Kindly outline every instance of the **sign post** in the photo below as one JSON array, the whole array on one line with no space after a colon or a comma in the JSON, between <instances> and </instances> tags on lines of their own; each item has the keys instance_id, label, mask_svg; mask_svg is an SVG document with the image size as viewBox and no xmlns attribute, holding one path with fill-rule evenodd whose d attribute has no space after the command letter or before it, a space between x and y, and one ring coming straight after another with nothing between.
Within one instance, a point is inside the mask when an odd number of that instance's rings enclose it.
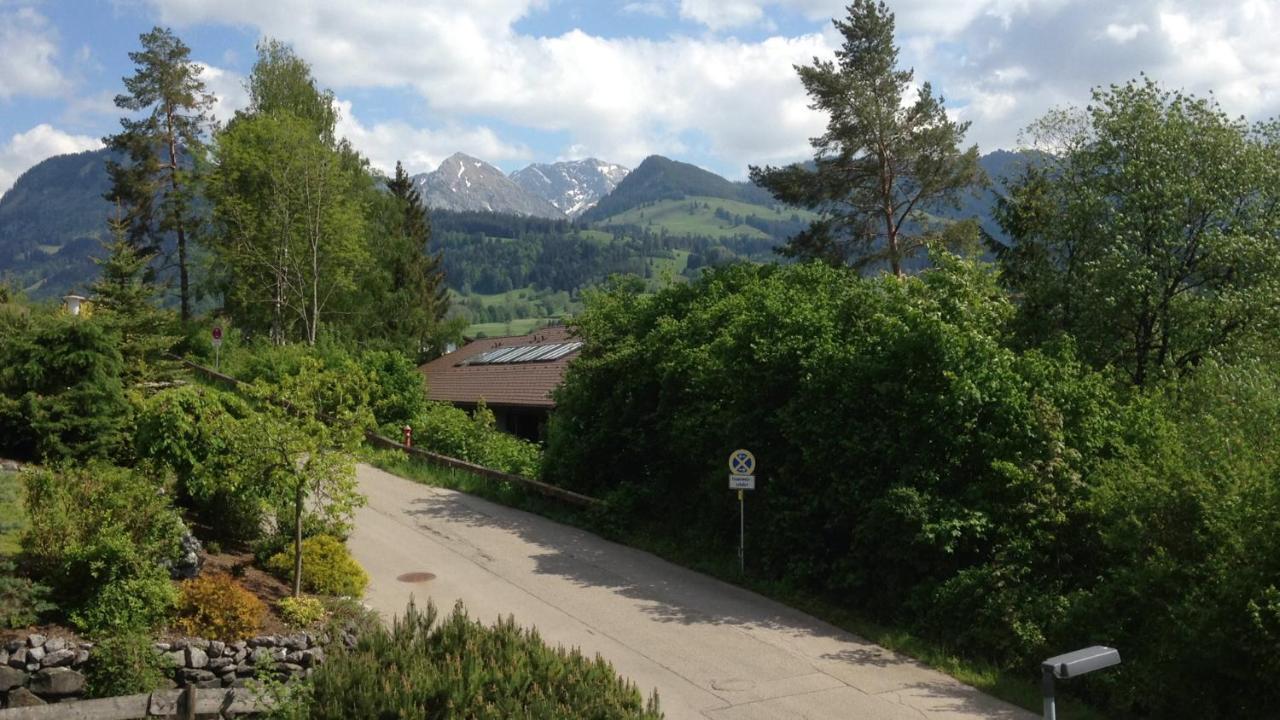
<instances>
[{"instance_id":1,"label":"sign post","mask_svg":"<svg viewBox=\"0 0 1280 720\"><path fill-rule=\"evenodd\" d=\"M740 564L740 572L745 574L745 490L755 490L755 477L756 461L753 454L749 450L739 449L732 452L729 457L729 488L737 490L740 508L740 533L738 553Z\"/></svg>"},{"instance_id":2,"label":"sign post","mask_svg":"<svg viewBox=\"0 0 1280 720\"><path fill-rule=\"evenodd\" d=\"M220 326L214 326L211 332L212 344L215 350L215 370L220 371L220 347L222 343L222 330Z\"/></svg>"}]
</instances>

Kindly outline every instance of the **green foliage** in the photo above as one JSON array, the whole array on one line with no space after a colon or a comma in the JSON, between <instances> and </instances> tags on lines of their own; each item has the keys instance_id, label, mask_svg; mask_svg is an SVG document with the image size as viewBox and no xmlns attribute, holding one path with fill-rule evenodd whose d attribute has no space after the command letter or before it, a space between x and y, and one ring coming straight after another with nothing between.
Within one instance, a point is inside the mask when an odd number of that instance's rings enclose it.
<instances>
[{"instance_id":1,"label":"green foliage","mask_svg":"<svg viewBox=\"0 0 1280 720\"><path fill-rule=\"evenodd\" d=\"M21 538L25 561L37 579L50 585L75 624L89 632L151 627L167 615L177 597L164 569L178 555L183 526L161 485L139 472L93 463L84 466L26 470L23 475L30 526Z\"/></svg>"},{"instance_id":2,"label":"green foliage","mask_svg":"<svg viewBox=\"0 0 1280 720\"><path fill-rule=\"evenodd\" d=\"M324 595L361 597L369 581L368 575L351 556L344 543L339 539L330 536L318 535L302 540L302 550L304 574L302 586L305 591ZM290 549L273 556L266 562L266 568L287 581L292 582L295 563L294 551Z\"/></svg>"},{"instance_id":3,"label":"green foliage","mask_svg":"<svg viewBox=\"0 0 1280 720\"><path fill-rule=\"evenodd\" d=\"M415 446L441 454L475 463L482 466L528 477L538 477L542 451L538 445L497 430L493 413L482 402L471 414L446 403L428 402L409 424L413 427ZM383 429L393 437L399 437L398 427L389 426Z\"/></svg>"},{"instance_id":4,"label":"green foliage","mask_svg":"<svg viewBox=\"0 0 1280 720\"><path fill-rule=\"evenodd\" d=\"M459 604L444 622L437 623L435 607L429 603L424 614L410 604L404 616L396 619L390 631L380 625L361 635L356 650L333 655L314 674L309 718L391 717L496 719L518 717L662 718L656 695L645 702L634 685L618 676L603 658L587 659L577 652L546 646L534 630L521 629L510 617L489 628L470 619Z\"/></svg>"},{"instance_id":5,"label":"green foliage","mask_svg":"<svg viewBox=\"0 0 1280 720\"><path fill-rule=\"evenodd\" d=\"M927 247L930 233L919 229L930 224L926 213L948 207L958 209L964 192L985 181L976 146L960 150L970 123L951 120L940 96L935 96L928 81L919 86L913 103L905 99L913 84L913 70L898 70L898 49L894 39L895 19L886 2L874 0L856 0L848 6L848 17L833 24L844 39L834 61L815 59L812 65L797 67L800 79L813 102L812 107L829 115L825 134L811 140L815 153L811 169L799 164L781 168L751 168L751 180L772 192L781 201L813 210L823 215L804 232L789 240L783 254L863 267L885 262L892 273L902 275L904 262Z\"/></svg>"},{"instance_id":6,"label":"green foliage","mask_svg":"<svg viewBox=\"0 0 1280 720\"><path fill-rule=\"evenodd\" d=\"M36 624L47 613L57 607L49 601L49 588L45 585L15 575L15 567L12 561L0 557L0 629L18 628Z\"/></svg>"},{"instance_id":7,"label":"green foliage","mask_svg":"<svg viewBox=\"0 0 1280 720\"><path fill-rule=\"evenodd\" d=\"M1280 193L1274 158L1280 145L1280 126L1264 126L1253 131L1241 120L1229 118L1214 101L1166 91L1151 80L1096 90L1088 110L1052 112L1029 130L1034 141L1053 154L1027 169L1001 205L999 219L1014 243L1000 254L1006 283L1021 297L1019 331L1029 344L1039 344L1066 332L1075 338L1083 357L1096 367L1114 366L1124 380L1140 387L1165 375L1185 372L1213 356L1240 354L1243 341L1273 338L1277 325L1275 299L1280 288L1280 263L1274 245L1280 218L1276 201Z\"/></svg>"},{"instance_id":8,"label":"green foliage","mask_svg":"<svg viewBox=\"0 0 1280 720\"><path fill-rule=\"evenodd\" d=\"M153 629L171 617L178 600L177 590L163 567L153 565L140 567L128 575L116 571L104 582L89 590L81 602L68 615L72 625L85 632L97 635L104 635Z\"/></svg>"},{"instance_id":9,"label":"green foliage","mask_svg":"<svg viewBox=\"0 0 1280 720\"><path fill-rule=\"evenodd\" d=\"M76 459L111 457L122 452L130 411L121 380L124 371L116 337L106 327L90 318L73 317L63 313L33 312L27 315L0 314L0 454L19 458Z\"/></svg>"},{"instance_id":10,"label":"green foliage","mask_svg":"<svg viewBox=\"0 0 1280 720\"><path fill-rule=\"evenodd\" d=\"M267 611L265 604L226 573L206 573L181 583L175 625L181 632L191 635L230 642L247 638L257 633L261 627Z\"/></svg>"},{"instance_id":11,"label":"green foliage","mask_svg":"<svg viewBox=\"0 0 1280 720\"><path fill-rule=\"evenodd\" d=\"M764 205L771 203L767 193L749 184L732 182L694 165L655 155L647 158L623 179L613 191L604 197L593 207L583 214L582 219L589 221L605 221L609 218L645 204L666 200L682 200L691 196L720 198Z\"/></svg>"},{"instance_id":12,"label":"green foliage","mask_svg":"<svg viewBox=\"0 0 1280 720\"><path fill-rule=\"evenodd\" d=\"M102 698L151 692L164 687L172 664L168 656L155 650L150 635L134 632L107 636L94 645L90 660L85 669L88 698Z\"/></svg>"},{"instance_id":13,"label":"green foliage","mask_svg":"<svg viewBox=\"0 0 1280 720\"><path fill-rule=\"evenodd\" d=\"M277 602L277 608L283 620L292 627L303 628L312 626L324 619L326 615L325 607L319 599L310 597L284 597Z\"/></svg>"}]
</instances>

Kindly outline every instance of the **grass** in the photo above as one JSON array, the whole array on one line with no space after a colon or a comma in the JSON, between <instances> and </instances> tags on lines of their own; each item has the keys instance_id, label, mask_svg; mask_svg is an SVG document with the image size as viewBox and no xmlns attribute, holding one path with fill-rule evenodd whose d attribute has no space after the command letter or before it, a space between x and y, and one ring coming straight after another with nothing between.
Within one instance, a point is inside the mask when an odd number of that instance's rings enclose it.
<instances>
[{"instance_id":1,"label":"grass","mask_svg":"<svg viewBox=\"0 0 1280 720\"><path fill-rule=\"evenodd\" d=\"M19 537L27 525L25 508L21 497L22 487L17 473L0 471L0 558L16 555L19 550Z\"/></svg>"},{"instance_id":2,"label":"grass","mask_svg":"<svg viewBox=\"0 0 1280 720\"><path fill-rule=\"evenodd\" d=\"M988 662L961 657L940 644L916 636L900 628L886 626L870 620L832 600L776 581L743 576L732 553L711 554L705 545L679 542L639 530L620 529L603 511L578 509L510 483L501 483L453 469L437 468L393 450L366 450L363 460L390 473L424 484L463 492L596 533L605 538L646 551L682 566L747 589L804 612L890 650L915 659L985 693L1038 714L1042 710L1039 684L1034 678L1006 671ZM1105 716L1081 702L1064 694L1060 685L1057 710L1059 720L1105 720Z\"/></svg>"},{"instance_id":3,"label":"grass","mask_svg":"<svg viewBox=\"0 0 1280 720\"><path fill-rule=\"evenodd\" d=\"M679 200L663 200L650 205L630 209L601 221L600 225L619 225L632 224L653 229L665 228L669 234L680 236L706 236L720 238L736 237L769 238L767 233L745 224L736 225L715 216L716 209L723 209L731 215L754 216L768 220L787 220L794 214L804 219L812 219L812 214L802 210L785 208L781 211L776 211L769 207L720 198L695 196Z\"/></svg>"},{"instance_id":4,"label":"grass","mask_svg":"<svg viewBox=\"0 0 1280 720\"><path fill-rule=\"evenodd\" d=\"M512 335L522 335L527 334L540 327L546 326L557 319L555 318L526 318L522 319L514 319L508 322L493 322L472 324L465 329L463 334L468 337L498 337Z\"/></svg>"}]
</instances>

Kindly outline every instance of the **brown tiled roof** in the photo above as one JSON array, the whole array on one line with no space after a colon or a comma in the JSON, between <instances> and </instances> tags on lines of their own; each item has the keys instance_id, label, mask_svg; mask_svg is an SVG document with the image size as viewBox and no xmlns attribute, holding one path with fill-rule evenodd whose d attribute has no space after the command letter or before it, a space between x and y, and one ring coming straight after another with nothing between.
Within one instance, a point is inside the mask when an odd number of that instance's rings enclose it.
<instances>
[{"instance_id":1,"label":"brown tiled roof","mask_svg":"<svg viewBox=\"0 0 1280 720\"><path fill-rule=\"evenodd\" d=\"M572 341L567 327L552 326L527 335L474 340L453 352L422 365L419 370L426 375L429 399L457 403L474 403L482 399L490 406L517 406L551 408L555 406L549 394L561 381L568 362L577 355L577 350L555 361L474 365L461 364L474 357L497 348L557 344Z\"/></svg>"}]
</instances>

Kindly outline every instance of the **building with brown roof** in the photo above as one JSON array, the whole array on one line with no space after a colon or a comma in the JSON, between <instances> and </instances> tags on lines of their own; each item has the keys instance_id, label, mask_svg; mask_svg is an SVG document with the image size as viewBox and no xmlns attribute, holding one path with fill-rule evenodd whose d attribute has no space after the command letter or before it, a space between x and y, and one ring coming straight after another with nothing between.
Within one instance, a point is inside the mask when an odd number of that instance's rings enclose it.
<instances>
[{"instance_id":1,"label":"building with brown roof","mask_svg":"<svg viewBox=\"0 0 1280 720\"><path fill-rule=\"evenodd\" d=\"M418 369L426 375L429 399L446 402L471 411L481 400L493 411L499 429L530 439L538 439L554 403L550 394L560 383L569 361L578 354L582 342L573 339L565 326L552 326L527 335L478 339L423 365Z\"/></svg>"}]
</instances>

